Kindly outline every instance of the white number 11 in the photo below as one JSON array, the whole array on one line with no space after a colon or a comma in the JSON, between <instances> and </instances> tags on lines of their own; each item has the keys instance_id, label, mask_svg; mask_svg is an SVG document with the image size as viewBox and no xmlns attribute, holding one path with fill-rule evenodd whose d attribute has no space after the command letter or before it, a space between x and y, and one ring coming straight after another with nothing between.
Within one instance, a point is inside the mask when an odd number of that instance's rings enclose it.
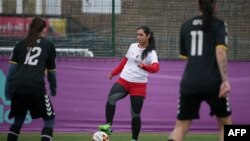
<instances>
[{"instance_id":1,"label":"white number 11","mask_svg":"<svg viewBox=\"0 0 250 141\"><path fill-rule=\"evenodd\" d=\"M191 44L191 56L196 56L196 55L200 56L202 55L203 43L203 31L192 31L190 32L191 36L191 41L192 39ZM198 37L198 43L197 40L197 35Z\"/></svg>"}]
</instances>

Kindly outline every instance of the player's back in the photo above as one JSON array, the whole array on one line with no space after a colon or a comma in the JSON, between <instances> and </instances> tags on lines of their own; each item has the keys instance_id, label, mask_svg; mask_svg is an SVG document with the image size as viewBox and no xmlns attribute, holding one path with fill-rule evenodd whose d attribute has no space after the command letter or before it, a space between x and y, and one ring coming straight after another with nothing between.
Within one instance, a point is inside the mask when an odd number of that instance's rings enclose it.
<instances>
[{"instance_id":1,"label":"player's back","mask_svg":"<svg viewBox=\"0 0 250 141\"><path fill-rule=\"evenodd\" d=\"M45 84L44 79L45 74L45 70L49 65L50 67L50 63L55 63L53 62L48 62L49 58L55 56L55 48L53 44L44 38L39 38L37 41L36 45L33 47L26 47L24 42L23 40L18 42L15 47L12 54L11 61L16 62L17 64L17 68L14 74L11 78L11 84L18 86L33 86L43 88Z\"/></svg>"},{"instance_id":2,"label":"player's back","mask_svg":"<svg viewBox=\"0 0 250 141\"><path fill-rule=\"evenodd\" d=\"M216 58L216 46L220 44L225 44L225 40L221 42L219 38L224 38L219 35L222 26L224 26L224 22L217 18L213 17L211 26L208 30L204 30L203 25L202 16L197 16L183 23L181 30L181 55L184 55L188 57L188 61L183 76L181 85L184 87L188 87L201 90L206 90L217 87L221 80L220 74L217 63Z\"/></svg>"}]
</instances>

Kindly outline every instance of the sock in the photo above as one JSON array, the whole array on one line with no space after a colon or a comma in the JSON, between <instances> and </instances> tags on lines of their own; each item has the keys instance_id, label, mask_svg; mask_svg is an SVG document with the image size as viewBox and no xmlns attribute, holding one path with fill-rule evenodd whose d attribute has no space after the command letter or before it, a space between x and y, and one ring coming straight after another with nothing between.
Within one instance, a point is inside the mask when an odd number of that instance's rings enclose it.
<instances>
[{"instance_id":1,"label":"sock","mask_svg":"<svg viewBox=\"0 0 250 141\"><path fill-rule=\"evenodd\" d=\"M109 104L109 102L107 102L106 107L106 123L107 123L111 125L112 125L113 120L115 112L116 106L114 105Z\"/></svg>"},{"instance_id":2,"label":"sock","mask_svg":"<svg viewBox=\"0 0 250 141\"><path fill-rule=\"evenodd\" d=\"M51 128L43 128L41 134L41 141L52 141L53 135L53 129Z\"/></svg>"},{"instance_id":3,"label":"sock","mask_svg":"<svg viewBox=\"0 0 250 141\"><path fill-rule=\"evenodd\" d=\"M132 139L137 140L140 132L141 126L141 118L139 117L134 117L132 120Z\"/></svg>"},{"instance_id":4,"label":"sock","mask_svg":"<svg viewBox=\"0 0 250 141\"><path fill-rule=\"evenodd\" d=\"M7 140L8 141L17 141L18 139L18 135L19 137L21 127L20 126L12 125L11 126L8 133Z\"/></svg>"}]
</instances>

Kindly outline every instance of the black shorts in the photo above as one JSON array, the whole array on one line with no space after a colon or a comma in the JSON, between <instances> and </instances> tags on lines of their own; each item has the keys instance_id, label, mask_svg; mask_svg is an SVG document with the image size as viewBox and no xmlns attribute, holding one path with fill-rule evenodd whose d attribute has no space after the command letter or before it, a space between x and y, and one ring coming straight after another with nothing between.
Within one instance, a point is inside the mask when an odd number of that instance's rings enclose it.
<instances>
[{"instance_id":1,"label":"black shorts","mask_svg":"<svg viewBox=\"0 0 250 141\"><path fill-rule=\"evenodd\" d=\"M55 114L50 98L49 100L49 96L46 94L36 93L30 94L26 94L14 93L11 99L11 111L9 117L9 118L16 117L21 117L26 116L28 110L30 113L32 118L34 119L38 118L42 118L46 120L55 118Z\"/></svg>"},{"instance_id":2,"label":"black shorts","mask_svg":"<svg viewBox=\"0 0 250 141\"><path fill-rule=\"evenodd\" d=\"M210 114L211 116L215 115L218 117L229 117L227 116L231 115L231 110L228 97L224 98L218 98L218 92L213 92L215 93L191 93L193 94L186 93L182 93L179 98L178 105L177 118L180 120L187 120L198 119L200 118L199 113L200 107L202 102L205 101L209 106L211 111Z\"/></svg>"}]
</instances>

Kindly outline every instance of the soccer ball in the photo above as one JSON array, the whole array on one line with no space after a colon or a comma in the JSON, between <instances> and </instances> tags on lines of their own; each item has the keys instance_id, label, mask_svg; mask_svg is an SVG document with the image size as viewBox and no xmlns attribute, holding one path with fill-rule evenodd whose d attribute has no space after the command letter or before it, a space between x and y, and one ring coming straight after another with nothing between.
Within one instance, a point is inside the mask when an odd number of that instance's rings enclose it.
<instances>
[{"instance_id":1,"label":"soccer ball","mask_svg":"<svg viewBox=\"0 0 250 141\"><path fill-rule=\"evenodd\" d=\"M108 136L105 132L101 131L98 131L94 133L92 139L92 141L109 141L109 137Z\"/></svg>"}]
</instances>

